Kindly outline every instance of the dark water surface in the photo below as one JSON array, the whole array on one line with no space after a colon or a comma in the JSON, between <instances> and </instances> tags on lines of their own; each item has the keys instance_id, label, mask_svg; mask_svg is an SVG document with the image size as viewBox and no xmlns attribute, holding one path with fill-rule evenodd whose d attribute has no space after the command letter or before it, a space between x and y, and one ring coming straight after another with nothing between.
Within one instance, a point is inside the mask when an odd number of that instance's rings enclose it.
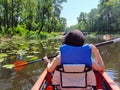
<instances>
[{"instance_id":1,"label":"dark water surface","mask_svg":"<svg viewBox=\"0 0 120 90\"><path fill-rule=\"evenodd\" d=\"M16 58L27 60L28 57L24 57L29 55L29 56L34 54L37 58L41 58L45 55L49 55L48 56L52 55L57 52L59 45L60 47L59 41L50 41L46 43L45 42L43 46L40 43L36 45L37 44L32 44L31 47L35 45L36 49L33 50L36 52L41 52L39 53L32 53L29 48L29 53L25 53L25 55L20 55L14 56L14 54L8 56L5 61L0 63L0 90L30 90L33 85L35 82L39 77L39 76L45 68L46 67L45 63L41 61L41 62L34 63L26 66L23 70L19 71L15 71L12 69L6 69L2 67L4 65L10 63L11 63L15 62L10 59L18 59ZM120 43L117 43L113 44L107 45L99 47L98 47L103 58L105 64L106 70L106 71L111 78L120 86L120 54ZM102 42L103 40L96 38L98 39L87 39L87 42L92 43Z\"/></svg>"}]
</instances>

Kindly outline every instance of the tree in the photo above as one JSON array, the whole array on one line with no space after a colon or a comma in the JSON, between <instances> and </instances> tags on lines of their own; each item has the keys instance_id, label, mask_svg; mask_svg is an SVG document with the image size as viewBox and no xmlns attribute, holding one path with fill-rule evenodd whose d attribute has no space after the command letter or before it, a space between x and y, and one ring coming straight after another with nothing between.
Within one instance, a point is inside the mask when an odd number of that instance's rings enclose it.
<instances>
[{"instance_id":1,"label":"tree","mask_svg":"<svg viewBox=\"0 0 120 90\"><path fill-rule=\"evenodd\" d=\"M94 9L92 9L89 13L85 13L83 12L79 14L81 15L77 18L78 20L78 25L79 29L84 30L88 30L90 32L105 33L110 33L119 32L120 28L120 17L119 19L120 13L120 0L100 0L100 4L98 4L98 8Z\"/></svg>"},{"instance_id":2,"label":"tree","mask_svg":"<svg viewBox=\"0 0 120 90\"><path fill-rule=\"evenodd\" d=\"M3 8L1 0L0 3L0 32L2 30L2 26L3 16Z\"/></svg>"},{"instance_id":3,"label":"tree","mask_svg":"<svg viewBox=\"0 0 120 90\"><path fill-rule=\"evenodd\" d=\"M78 18L77 17L78 23L78 28L81 30L87 30L89 27L88 23L87 19L88 21L87 13L81 12Z\"/></svg>"},{"instance_id":4,"label":"tree","mask_svg":"<svg viewBox=\"0 0 120 90\"><path fill-rule=\"evenodd\" d=\"M60 14L62 7L63 6L59 5L67 0L40 0L39 3L40 7L39 5L38 8L39 10L41 7L41 12L38 13L41 13L40 22L41 20L39 32L37 33L40 33L43 29L44 26L47 26L45 28L48 32L55 31L56 31L57 27L57 23L59 20ZM51 28L52 27L54 28Z\"/></svg>"}]
</instances>

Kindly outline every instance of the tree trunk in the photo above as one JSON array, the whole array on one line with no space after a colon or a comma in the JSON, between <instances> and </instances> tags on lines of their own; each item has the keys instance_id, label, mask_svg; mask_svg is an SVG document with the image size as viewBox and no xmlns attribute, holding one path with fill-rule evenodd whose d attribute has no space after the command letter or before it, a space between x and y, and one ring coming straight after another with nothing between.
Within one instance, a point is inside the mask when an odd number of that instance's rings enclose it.
<instances>
[{"instance_id":1,"label":"tree trunk","mask_svg":"<svg viewBox=\"0 0 120 90\"><path fill-rule=\"evenodd\" d=\"M15 1L12 0L12 13L11 18L12 16L11 26L13 30L14 24L14 18L13 14L14 12L13 7L14 9L13 2Z\"/></svg>"}]
</instances>

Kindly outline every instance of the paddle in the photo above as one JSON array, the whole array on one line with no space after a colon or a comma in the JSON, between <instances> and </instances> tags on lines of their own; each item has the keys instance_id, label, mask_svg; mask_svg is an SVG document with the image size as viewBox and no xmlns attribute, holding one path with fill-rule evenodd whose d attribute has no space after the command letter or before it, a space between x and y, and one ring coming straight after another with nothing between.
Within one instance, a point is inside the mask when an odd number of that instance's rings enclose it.
<instances>
[{"instance_id":1,"label":"paddle","mask_svg":"<svg viewBox=\"0 0 120 90\"><path fill-rule=\"evenodd\" d=\"M40 62L44 60L42 59L44 58L33 61L28 62L20 60L16 60L14 63L14 70L19 71L23 69L26 65L31 64L36 62ZM56 57L58 54L48 57L48 59Z\"/></svg>"},{"instance_id":2,"label":"paddle","mask_svg":"<svg viewBox=\"0 0 120 90\"><path fill-rule=\"evenodd\" d=\"M43 61L43 59L39 59L37 60L28 62L20 60L16 60L14 63L14 69L18 71L22 70L26 65L31 64L37 62ZM96 48L97 47L104 45L110 44L113 43L120 42L120 38L118 38L116 39L107 41L95 44ZM48 57L48 59L52 58L58 55L57 53L56 55Z\"/></svg>"},{"instance_id":3,"label":"paddle","mask_svg":"<svg viewBox=\"0 0 120 90\"><path fill-rule=\"evenodd\" d=\"M97 47L104 45L110 44L118 42L120 42L120 38L116 38L118 39L115 39L103 42L95 44L96 48Z\"/></svg>"}]
</instances>

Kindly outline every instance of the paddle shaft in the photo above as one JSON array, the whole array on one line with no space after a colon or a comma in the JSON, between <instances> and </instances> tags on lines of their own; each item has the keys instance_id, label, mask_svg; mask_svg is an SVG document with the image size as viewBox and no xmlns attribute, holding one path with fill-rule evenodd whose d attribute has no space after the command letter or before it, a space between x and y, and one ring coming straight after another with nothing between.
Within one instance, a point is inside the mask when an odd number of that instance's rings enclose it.
<instances>
[{"instance_id":1,"label":"paddle shaft","mask_svg":"<svg viewBox=\"0 0 120 90\"><path fill-rule=\"evenodd\" d=\"M120 38L118 38L113 40L112 40L99 43L95 44L96 48L97 47L104 45L110 44L118 42L120 42Z\"/></svg>"},{"instance_id":2,"label":"paddle shaft","mask_svg":"<svg viewBox=\"0 0 120 90\"><path fill-rule=\"evenodd\" d=\"M43 61L43 57L42 59L40 59L33 61L28 62L27 64L31 64L37 62ZM48 57L48 59L56 57L58 54L51 56Z\"/></svg>"},{"instance_id":3,"label":"paddle shaft","mask_svg":"<svg viewBox=\"0 0 120 90\"><path fill-rule=\"evenodd\" d=\"M22 67L25 68L23 66L25 66L29 64L35 63L36 62L40 62L44 60L42 59L37 59L39 60L31 61L28 62L24 61L18 60L14 62L14 68L17 68ZM56 54L56 55L48 57L48 59L56 57L58 54ZM21 69L23 68L19 68Z\"/></svg>"}]
</instances>

